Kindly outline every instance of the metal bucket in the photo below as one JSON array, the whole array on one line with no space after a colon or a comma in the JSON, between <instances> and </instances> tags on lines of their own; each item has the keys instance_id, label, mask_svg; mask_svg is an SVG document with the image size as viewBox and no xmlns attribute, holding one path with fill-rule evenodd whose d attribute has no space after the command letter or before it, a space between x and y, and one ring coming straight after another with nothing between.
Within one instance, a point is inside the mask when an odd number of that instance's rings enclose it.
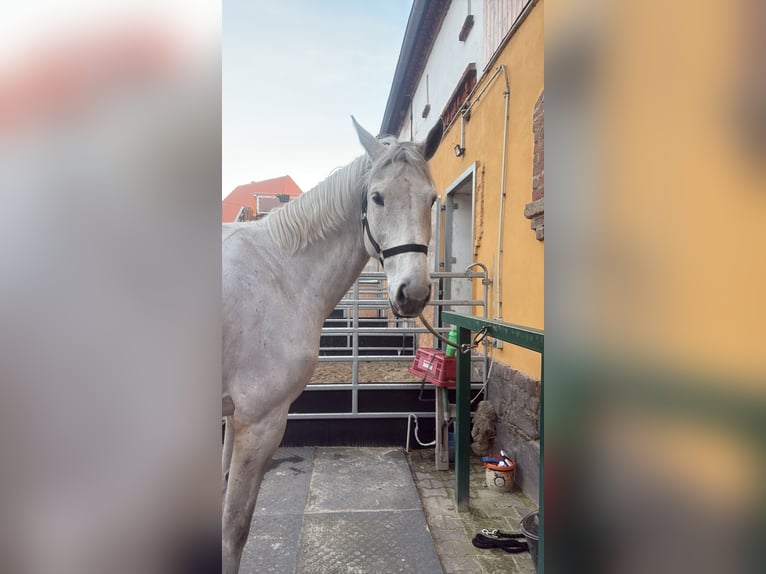
<instances>
[{"instance_id":1,"label":"metal bucket","mask_svg":"<svg viewBox=\"0 0 766 574\"><path fill-rule=\"evenodd\" d=\"M539 521L539 511L533 511L523 517L520 523L520 529L527 539L530 555L537 570L538 558L538 545L539 537L538 533Z\"/></svg>"}]
</instances>

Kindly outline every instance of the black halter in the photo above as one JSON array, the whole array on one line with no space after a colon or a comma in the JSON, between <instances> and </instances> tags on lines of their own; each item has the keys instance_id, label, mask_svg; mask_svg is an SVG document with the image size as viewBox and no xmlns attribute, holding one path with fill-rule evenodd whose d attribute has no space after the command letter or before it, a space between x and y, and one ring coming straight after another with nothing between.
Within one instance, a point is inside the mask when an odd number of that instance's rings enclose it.
<instances>
[{"instance_id":1,"label":"black halter","mask_svg":"<svg viewBox=\"0 0 766 574\"><path fill-rule=\"evenodd\" d=\"M362 213L362 226L370 243L373 247L382 266L384 266L384 259L396 255L409 252L428 254L428 245L410 243L401 245L387 249L381 250L380 245L373 237L370 230L367 218L367 208L368 204L367 195L365 194L363 202Z\"/></svg>"}]
</instances>

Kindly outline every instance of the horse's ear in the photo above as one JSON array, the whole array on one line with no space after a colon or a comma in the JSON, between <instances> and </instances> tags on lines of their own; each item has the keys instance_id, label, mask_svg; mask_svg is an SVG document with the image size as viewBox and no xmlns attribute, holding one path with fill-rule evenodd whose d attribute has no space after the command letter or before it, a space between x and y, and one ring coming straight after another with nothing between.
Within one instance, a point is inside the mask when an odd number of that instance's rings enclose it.
<instances>
[{"instance_id":1,"label":"horse's ear","mask_svg":"<svg viewBox=\"0 0 766 574\"><path fill-rule=\"evenodd\" d=\"M421 143L421 150L426 161L430 160L437 150L442 138L443 132L443 123L441 118L439 118L436 124L429 132L424 142Z\"/></svg>"},{"instance_id":2,"label":"horse's ear","mask_svg":"<svg viewBox=\"0 0 766 574\"><path fill-rule=\"evenodd\" d=\"M372 160L374 161L382 155L385 150L383 144L361 126L360 126L352 114L351 118L355 129L358 135L360 142Z\"/></svg>"}]
</instances>

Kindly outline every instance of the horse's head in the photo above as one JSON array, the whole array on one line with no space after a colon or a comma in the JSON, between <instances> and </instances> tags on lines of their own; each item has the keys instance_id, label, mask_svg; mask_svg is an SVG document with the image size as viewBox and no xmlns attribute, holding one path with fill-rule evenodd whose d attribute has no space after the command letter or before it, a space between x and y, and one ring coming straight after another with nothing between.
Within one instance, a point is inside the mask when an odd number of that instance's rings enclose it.
<instances>
[{"instance_id":1,"label":"horse's head","mask_svg":"<svg viewBox=\"0 0 766 574\"><path fill-rule=\"evenodd\" d=\"M368 253L382 262L387 277L389 302L395 314L406 317L413 317L420 314L431 297L431 282L428 268L427 247L431 238L431 209L437 197L427 162L434 154L441 140L443 130L441 119L422 143L400 142L391 136L378 140L353 120L360 141L372 161L362 214L363 239Z\"/></svg>"}]
</instances>

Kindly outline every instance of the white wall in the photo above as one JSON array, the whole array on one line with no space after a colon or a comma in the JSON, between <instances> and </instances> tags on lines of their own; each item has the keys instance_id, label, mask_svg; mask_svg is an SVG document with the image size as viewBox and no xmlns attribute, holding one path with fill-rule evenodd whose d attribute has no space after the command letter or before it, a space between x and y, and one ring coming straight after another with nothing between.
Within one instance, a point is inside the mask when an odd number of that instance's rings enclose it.
<instances>
[{"instance_id":1,"label":"white wall","mask_svg":"<svg viewBox=\"0 0 766 574\"><path fill-rule=\"evenodd\" d=\"M421 141L438 118L455 88L467 65L471 62L475 63L480 78L484 64L484 53L483 35L484 31L483 12L483 0L453 0L445 17L414 95L412 111L412 140ZM458 36L468 13L469 3L471 12L474 16L474 24L465 42L459 41ZM409 110L399 138L405 140L410 140L410 117ZM421 115L426 103L430 103L431 108L427 118L423 119ZM426 75L429 79L428 102L426 96Z\"/></svg>"}]
</instances>

